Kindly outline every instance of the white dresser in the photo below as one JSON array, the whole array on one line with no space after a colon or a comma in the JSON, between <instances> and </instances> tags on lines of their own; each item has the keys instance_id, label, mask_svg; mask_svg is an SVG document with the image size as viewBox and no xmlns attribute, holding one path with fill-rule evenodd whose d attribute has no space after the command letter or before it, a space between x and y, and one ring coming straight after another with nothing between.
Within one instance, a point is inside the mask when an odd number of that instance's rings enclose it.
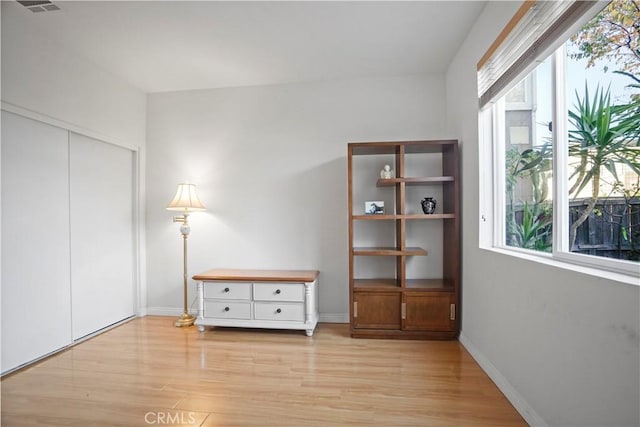
<instances>
[{"instance_id":1,"label":"white dresser","mask_svg":"<svg viewBox=\"0 0 640 427\"><path fill-rule=\"evenodd\" d=\"M204 331L206 326L213 326L282 329L305 330L307 336L311 336L318 322L318 271L312 270L245 270L213 269L192 277L198 282L199 312L195 323L200 331Z\"/></svg>"}]
</instances>

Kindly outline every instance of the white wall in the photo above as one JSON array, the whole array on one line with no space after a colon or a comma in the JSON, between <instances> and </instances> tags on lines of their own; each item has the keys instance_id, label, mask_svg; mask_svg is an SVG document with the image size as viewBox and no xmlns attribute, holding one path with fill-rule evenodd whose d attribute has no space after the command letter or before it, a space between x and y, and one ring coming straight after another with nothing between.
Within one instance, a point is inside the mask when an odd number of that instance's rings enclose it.
<instances>
[{"instance_id":1,"label":"white wall","mask_svg":"<svg viewBox=\"0 0 640 427\"><path fill-rule=\"evenodd\" d=\"M151 94L148 99L147 229L149 313L177 313L181 305L181 242L178 224L171 224L171 212L164 210L180 181L187 180L197 184L200 196L209 211L191 216L192 232L189 242L189 275L214 268L320 269L320 320L348 321L348 252L346 152L349 141L420 139L441 137L444 123L444 75L353 80ZM194 286L190 287L190 304L195 297Z\"/></svg>"},{"instance_id":2,"label":"white wall","mask_svg":"<svg viewBox=\"0 0 640 427\"><path fill-rule=\"evenodd\" d=\"M462 139L463 205L463 310L461 339L526 418L530 424L564 426L639 426L640 376L639 325L640 287L599 278L493 252L479 249L479 177L487 171L479 164L478 147L477 92L475 74L477 61L513 14L520 3L490 2L474 26L447 73L447 89L448 121L450 130Z\"/></svg>"},{"instance_id":3,"label":"white wall","mask_svg":"<svg viewBox=\"0 0 640 427\"><path fill-rule=\"evenodd\" d=\"M129 85L91 63L49 40L37 29L37 22L44 17L27 10L15 2L2 2L1 19L1 51L2 101L89 131L98 136L103 135L110 141L118 141L130 147L143 147L145 140L145 119L146 95L141 91Z\"/></svg>"}]
</instances>

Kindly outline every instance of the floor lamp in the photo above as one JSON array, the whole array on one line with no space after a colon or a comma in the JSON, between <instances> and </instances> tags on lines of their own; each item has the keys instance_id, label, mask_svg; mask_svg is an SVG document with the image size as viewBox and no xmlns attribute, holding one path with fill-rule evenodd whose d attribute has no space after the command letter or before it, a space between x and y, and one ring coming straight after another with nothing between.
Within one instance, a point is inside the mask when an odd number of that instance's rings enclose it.
<instances>
[{"instance_id":1,"label":"floor lamp","mask_svg":"<svg viewBox=\"0 0 640 427\"><path fill-rule=\"evenodd\" d=\"M189 314L187 304L187 284L188 280L187 269L187 238L190 232L190 227L188 223L188 217L190 212L206 210L196 193L194 184L184 183L178 185L178 189L174 198L168 205L167 210L179 211L183 211L182 215L173 217L173 222L179 222L183 225L179 228L183 238L183 315L173 323L177 327L190 326L194 324L195 316Z\"/></svg>"}]
</instances>

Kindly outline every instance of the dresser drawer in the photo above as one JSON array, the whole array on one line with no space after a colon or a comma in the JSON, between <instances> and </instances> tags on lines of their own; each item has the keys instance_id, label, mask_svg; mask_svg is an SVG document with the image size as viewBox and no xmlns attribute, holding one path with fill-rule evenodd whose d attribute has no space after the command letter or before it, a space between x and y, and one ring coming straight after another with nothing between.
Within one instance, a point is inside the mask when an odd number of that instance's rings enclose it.
<instances>
[{"instance_id":1,"label":"dresser drawer","mask_svg":"<svg viewBox=\"0 0 640 427\"><path fill-rule=\"evenodd\" d=\"M277 303L257 302L254 304L255 316L256 320L292 321L304 322L305 316L304 305L301 303L298 304L294 303Z\"/></svg>"},{"instance_id":2,"label":"dresser drawer","mask_svg":"<svg viewBox=\"0 0 640 427\"><path fill-rule=\"evenodd\" d=\"M242 319L251 319L251 302L246 302L210 300L204 300L204 317L215 318Z\"/></svg>"},{"instance_id":3,"label":"dresser drawer","mask_svg":"<svg viewBox=\"0 0 640 427\"><path fill-rule=\"evenodd\" d=\"M299 302L304 302L304 284L278 283L254 283L254 300L259 301L276 301Z\"/></svg>"},{"instance_id":4,"label":"dresser drawer","mask_svg":"<svg viewBox=\"0 0 640 427\"><path fill-rule=\"evenodd\" d=\"M204 298L228 299L241 300L251 300L251 283L219 282L204 282Z\"/></svg>"}]
</instances>

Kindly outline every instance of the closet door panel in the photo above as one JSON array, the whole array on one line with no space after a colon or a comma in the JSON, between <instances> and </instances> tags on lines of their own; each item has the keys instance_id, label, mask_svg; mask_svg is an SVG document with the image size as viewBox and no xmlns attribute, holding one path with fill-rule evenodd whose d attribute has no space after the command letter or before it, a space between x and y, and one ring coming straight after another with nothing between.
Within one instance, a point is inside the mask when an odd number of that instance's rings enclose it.
<instances>
[{"instance_id":1,"label":"closet door panel","mask_svg":"<svg viewBox=\"0 0 640 427\"><path fill-rule=\"evenodd\" d=\"M68 131L8 112L1 111L1 172L2 224L2 280L1 289L2 373L66 346L71 343L69 225Z\"/></svg>"},{"instance_id":2,"label":"closet door panel","mask_svg":"<svg viewBox=\"0 0 640 427\"><path fill-rule=\"evenodd\" d=\"M71 225L71 275L73 326L73 340L78 339L131 316L135 313L134 249L133 200L133 153L129 150L70 132L70 193Z\"/></svg>"}]
</instances>

